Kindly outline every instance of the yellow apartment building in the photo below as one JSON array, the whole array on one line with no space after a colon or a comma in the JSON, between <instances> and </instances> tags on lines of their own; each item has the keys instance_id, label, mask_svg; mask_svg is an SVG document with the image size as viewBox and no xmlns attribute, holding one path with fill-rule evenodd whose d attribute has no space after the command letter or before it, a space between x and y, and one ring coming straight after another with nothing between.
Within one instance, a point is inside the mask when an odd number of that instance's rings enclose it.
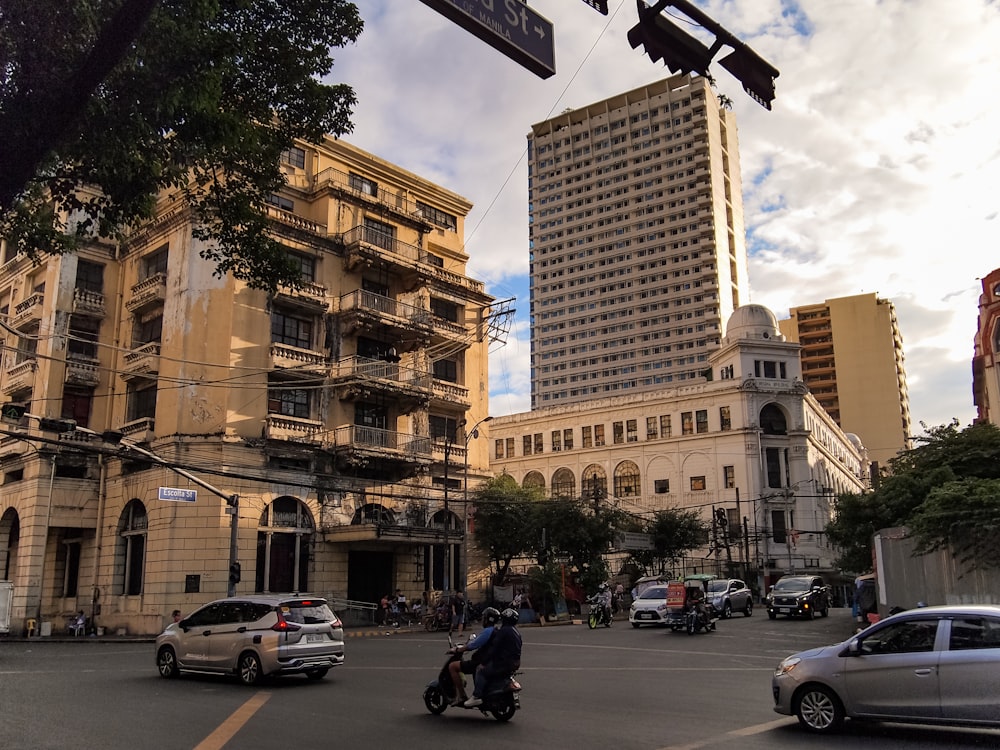
<instances>
[{"instance_id":1,"label":"yellow apartment building","mask_svg":"<svg viewBox=\"0 0 1000 750\"><path fill-rule=\"evenodd\" d=\"M790 310L790 318L779 321L780 331L790 340L802 343L802 377L817 400L843 429L860 437L868 450L871 460L883 467L900 451L909 448L912 428L904 362L903 341L893 303L872 293L826 300L822 303L795 307Z\"/></svg>"},{"instance_id":2,"label":"yellow apartment building","mask_svg":"<svg viewBox=\"0 0 1000 750\"><path fill-rule=\"evenodd\" d=\"M488 416L487 356L491 302L482 282L467 277L463 235L470 204L465 198L343 141L329 138L318 144L299 143L282 155L288 186L270 199L270 230L302 270L303 286L271 295L214 273L214 265L201 257L188 206L165 194L154 219L119 244L96 242L73 255L46 258L36 265L24 256L0 256L0 318L3 347L0 380L3 401L24 406L25 416L8 415L0 441L0 578L13 584L10 632L61 630L70 614L83 609L95 628L141 634L158 632L172 609L186 611L228 592L231 533L241 571L237 592L308 591L355 602L374 602L397 587L410 597L463 584L464 506L448 502L486 471L489 445L475 429ZM73 419L79 428L68 432L44 419ZM239 497L233 521L230 496Z\"/></svg>"},{"instance_id":3,"label":"yellow apartment building","mask_svg":"<svg viewBox=\"0 0 1000 750\"><path fill-rule=\"evenodd\" d=\"M982 293L979 299L978 326L974 341L973 376L974 402L977 408L977 421L1000 425L1000 267L985 275L982 280Z\"/></svg>"}]
</instances>

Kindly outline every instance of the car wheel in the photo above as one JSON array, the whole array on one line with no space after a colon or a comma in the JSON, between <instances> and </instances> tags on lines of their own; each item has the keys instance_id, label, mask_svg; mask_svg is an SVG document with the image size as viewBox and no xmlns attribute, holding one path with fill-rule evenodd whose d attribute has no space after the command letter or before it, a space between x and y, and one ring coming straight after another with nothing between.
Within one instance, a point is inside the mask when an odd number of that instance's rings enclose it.
<instances>
[{"instance_id":1,"label":"car wheel","mask_svg":"<svg viewBox=\"0 0 1000 750\"><path fill-rule=\"evenodd\" d=\"M305 672L308 679L317 681L322 679L325 677L329 670L328 668L319 668L317 669L312 669Z\"/></svg>"},{"instance_id":2,"label":"car wheel","mask_svg":"<svg viewBox=\"0 0 1000 750\"><path fill-rule=\"evenodd\" d=\"M178 676L179 671L174 650L170 646L165 646L158 651L157 656L157 666L159 673L162 677L170 679Z\"/></svg>"},{"instance_id":3,"label":"car wheel","mask_svg":"<svg viewBox=\"0 0 1000 750\"><path fill-rule=\"evenodd\" d=\"M768 611L768 616L770 620L775 620L777 616L776 613L774 613L770 611Z\"/></svg>"},{"instance_id":4,"label":"car wheel","mask_svg":"<svg viewBox=\"0 0 1000 750\"><path fill-rule=\"evenodd\" d=\"M795 712L801 725L810 731L818 733L830 732L836 730L842 722L844 717L844 711L841 703L835 694L827 688L819 685L812 685L802 689L795 702Z\"/></svg>"},{"instance_id":5,"label":"car wheel","mask_svg":"<svg viewBox=\"0 0 1000 750\"><path fill-rule=\"evenodd\" d=\"M260 662L255 653L247 652L240 656L237 670L240 681L247 686L252 686L258 684L262 676Z\"/></svg>"},{"instance_id":6,"label":"car wheel","mask_svg":"<svg viewBox=\"0 0 1000 750\"><path fill-rule=\"evenodd\" d=\"M436 686L430 686L424 692L423 697L427 710L431 713L437 715L443 713L448 705L447 699L443 692Z\"/></svg>"},{"instance_id":7,"label":"car wheel","mask_svg":"<svg viewBox=\"0 0 1000 750\"><path fill-rule=\"evenodd\" d=\"M496 707L490 710L491 715L497 720L503 722L507 722L514 716L516 709L513 698L508 696L500 700Z\"/></svg>"},{"instance_id":8,"label":"car wheel","mask_svg":"<svg viewBox=\"0 0 1000 750\"><path fill-rule=\"evenodd\" d=\"M811 607L806 614L806 616L805 614L806 619L813 620L815 617L815 610Z\"/></svg>"},{"instance_id":9,"label":"car wheel","mask_svg":"<svg viewBox=\"0 0 1000 750\"><path fill-rule=\"evenodd\" d=\"M640 624L636 622L632 622L631 624L633 628L638 629L640 626Z\"/></svg>"},{"instance_id":10,"label":"car wheel","mask_svg":"<svg viewBox=\"0 0 1000 750\"><path fill-rule=\"evenodd\" d=\"M730 619L732 616L732 609L731 602L728 600L724 603L721 615L722 619Z\"/></svg>"},{"instance_id":11,"label":"car wheel","mask_svg":"<svg viewBox=\"0 0 1000 750\"><path fill-rule=\"evenodd\" d=\"M753 604L752 600L748 598L746 604L745 608L743 609L743 613L744 617L751 617L753 613Z\"/></svg>"},{"instance_id":12,"label":"car wheel","mask_svg":"<svg viewBox=\"0 0 1000 750\"><path fill-rule=\"evenodd\" d=\"M820 611L820 615L825 618L828 617L829 613L829 608L828 606L824 606Z\"/></svg>"}]
</instances>

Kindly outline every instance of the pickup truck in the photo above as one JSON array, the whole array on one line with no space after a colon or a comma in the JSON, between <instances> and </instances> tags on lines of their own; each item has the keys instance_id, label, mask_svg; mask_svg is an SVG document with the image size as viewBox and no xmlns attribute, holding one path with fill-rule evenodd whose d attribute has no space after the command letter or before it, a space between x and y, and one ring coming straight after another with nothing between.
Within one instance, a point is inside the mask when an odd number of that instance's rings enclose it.
<instances>
[{"instance_id":1,"label":"pickup truck","mask_svg":"<svg viewBox=\"0 0 1000 750\"><path fill-rule=\"evenodd\" d=\"M823 617L828 616L831 598L830 589L819 576L801 575L789 575L781 578L772 588L766 599L766 607L769 619L773 620L779 615L798 616L812 619L818 613Z\"/></svg>"}]
</instances>

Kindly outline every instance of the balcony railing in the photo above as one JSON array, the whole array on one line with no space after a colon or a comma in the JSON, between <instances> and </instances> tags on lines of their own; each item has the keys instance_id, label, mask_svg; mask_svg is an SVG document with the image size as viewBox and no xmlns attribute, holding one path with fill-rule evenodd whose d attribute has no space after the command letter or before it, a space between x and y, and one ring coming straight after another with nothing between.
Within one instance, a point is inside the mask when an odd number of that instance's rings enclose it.
<instances>
[{"instance_id":1,"label":"balcony railing","mask_svg":"<svg viewBox=\"0 0 1000 750\"><path fill-rule=\"evenodd\" d=\"M124 365L122 377L127 378L159 372L160 341L146 343L124 354Z\"/></svg>"},{"instance_id":2,"label":"balcony railing","mask_svg":"<svg viewBox=\"0 0 1000 750\"><path fill-rule=\"evenodd\" d=\"M6 394L11 394L31 388L34 383L37 360L32 357L17 364L7 370L3 386L3 392Z\"/></svg>"},{"instance_id":3,"label":"balcony railing","mask_svg":"<svg viewBox=\"0 0 1000 750\"><path fill-rule=\"evenodd\" d=\"M41 318L44 301L44 295L41 293L35 293L30 296L15 306L14 315L11 321L12 327L21 330L25 328L30 327Z\"/></svg>"},{"instance_id":4,"label":"balcony railing","mask_svg":"<svg viewBox=\"0 0 1000 750\"><path fill-rule=\"evenodd\" d=\"M362 312L382 318L390 318L404 323L426 328L430 327L431 314L428 310L422 309L373 292L362 290L357 290L341 297L339 307L341 312Z\"/></svg>"},{"instance_id":5,"label":"balcony railing","mask_svg":"<svg viewBox=\"0 0 1000 750\"><path fill-rule=\"evenodd\" d=\"M73 313L88 315L94 317L104 317L106 314L105 297L102 293L85 289L75 288L73 295Z\"/></svg>"},{"instance_id":6,"label":"balcony railing","mask_svg":"<svg viewBox=\"0 0 1000 750\"><path fill-rule=\"evenodd\" d=\"M336 366L335 377L342 380L355 378L376 381L384 381L402 387L407 387L427 391L431 385L431 375L427 372L401 366L397 363L357 356L352 356L340 360Z\"/></svg>"},{"instance_id":7,"label":"balcony railing","mask_svg":"<svg viewBox=\"0 0 1000 750\"><path fill-rule=\"evenodd\" d=\"M271 344L270 350L271 362L272 367L282 370L284 374L315 378L316 377L325 377L328 371L328 366L326 358L322 353L310 350L302 349L275 342Z\"/></svg>"},{"instance_id":8,"label":"balcony railing","mask_svg":"<svg viewBox=\"0 0 1000 750\"><path fill-rule=\"evenodd\" d=\"M162 305L166 296L166 274L161 272L152 275L131 287L131 297L125 306L130 312L135 313L157 305Z\"/></svg>"},{"instance_id":9,"label":"balcony railing","mask_svg":"<svg viewBox=\"0 0 1000 750\"><path fill-rule=\"evenodd\" d=\"M350 425L335 429L335 441L337 450L347 449L382 452L420 458L431 458L431 441L429 437L358 425Z\"/></svg>"},{"instance_id":10,"label":"balcony railing","mask_svg":"<svg viewBox=\"0 0 1000 750\"><path fill-rule=\"evenodd\" d=\"M326 235L325 227L317 223L299 216L293 212L285 210L273 205L268 204L265 208L268 218L297 230L319 235Z\"/></svg>"},{"instance_id":11,"label":"balcony railing","mask_svg":"<svg viewBox=\"0 0 1000 750\"><path fill-rule=\"evenodd\" d=\"M77 358L70 356L67 360L66 379L67 384L89 387L96 387L99 383L99 373L98 364L96 361Z\"/></svg>"},{"instance_id":12,"label":"balcony railing","mask_svg":"<svg viewBox=\"0 0 1000 750\"><path fill-rule=\"evenodd\" d=\"M281 440L318 445L323 442L323 424L318 421L274 414L266 416L264 437L273 440Z\"/></svg>"}]
</instances>

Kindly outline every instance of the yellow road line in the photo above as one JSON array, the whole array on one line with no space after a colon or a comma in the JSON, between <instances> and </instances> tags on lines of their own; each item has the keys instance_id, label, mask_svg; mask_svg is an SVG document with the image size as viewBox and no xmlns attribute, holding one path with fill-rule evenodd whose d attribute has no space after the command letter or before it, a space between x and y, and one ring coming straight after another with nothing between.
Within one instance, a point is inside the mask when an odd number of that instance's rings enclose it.
<instances>
[{"instance_id":1,"label":"yellow road line","mask_svg":"<svg viewBox=\"0 0 1000 750\"><path fill-rule=\"evenodd\" d=\"M233 737L269 699L271 695L269 692L261 692L254 695L225 720L217 729L204 740L196 746L194 750L221 750Z\"/></svg>"}]
</instances>

